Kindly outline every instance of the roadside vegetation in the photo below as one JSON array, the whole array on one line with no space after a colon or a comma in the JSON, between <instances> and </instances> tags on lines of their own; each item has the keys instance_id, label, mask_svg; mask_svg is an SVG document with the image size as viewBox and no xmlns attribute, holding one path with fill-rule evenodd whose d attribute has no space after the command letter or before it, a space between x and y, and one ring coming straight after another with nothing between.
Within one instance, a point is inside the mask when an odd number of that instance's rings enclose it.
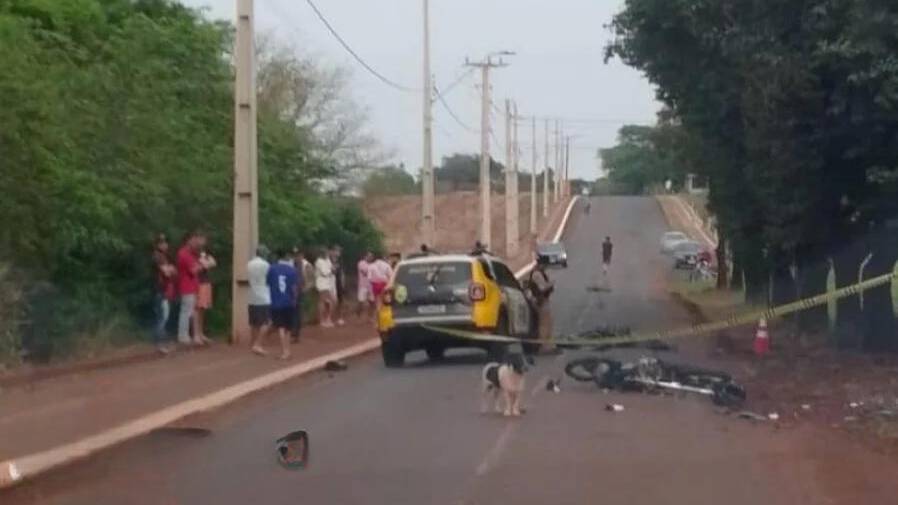
<instances>
[{"instance_id":1,"label":"roadside vegetation","mask_svg":"<svg viewBox=\"0 0 898 505\"><path fill-rule=\"evenodd\" d=\"M620 132L620 145L601 153L610 181L623 191L641 192L668 179L679 182L686 173L695 173L709 180L708 210L716 217L721 242L720 259L728 252L733 266L732 288L745 290L748 303L776 305L825 291L831 267L838 287L893 271L898 257L898 61L894 52L898 44L898 3L884 0L741 1L731 0L628 0L611 24L615 39L607 48L606 58L618 58L644 73L657 87L657 97L665 106L655 127L626 126ZM867 349L898 350L896 307L888 285L838 302L833 330L837 343L855 343ZM803 312L795 319L803 330L818 331L829 329L826 307Z\"/></svg>"},{"instance_id":2,"label":"roadside vegetation","mask_svg":"<svg viewBox=\"0 0 898 505\"><path fill-rule=\"evenodd\" d=\"M232 26L205 19L201 14L168 0L4 0L0 2L0 96L0 165L0 362L17 362L24 344L37 360L69 354L87 345L133 341L143 320L151 315L150 241L156 232L165 232L176 245L187 230L202 229L209 235L211 251L220 261L213 273L216 299L209 323L217 335L227 330L231 265L233 82L231 62ZM308 59L268 38L258 41L259 174L261 239L272 246L343 244L348 262L366 248L379 248L380 235L352 200L337 197L385 159L366 126L365 117L349 97L345 71Z\"/></svg>"}]
</instances>

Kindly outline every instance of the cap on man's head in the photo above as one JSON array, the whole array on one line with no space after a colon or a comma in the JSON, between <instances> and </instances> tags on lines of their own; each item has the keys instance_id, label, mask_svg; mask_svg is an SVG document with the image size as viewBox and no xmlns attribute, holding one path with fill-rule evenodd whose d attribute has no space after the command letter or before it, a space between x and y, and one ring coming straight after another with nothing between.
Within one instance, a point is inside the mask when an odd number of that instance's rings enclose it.
<instances>
[{"instance_id":1,"label":"cap on man's head","mask_svg":"<svg viewBox=\"0 0 898 505\"><path fill-rule=\"evenodd\" d=\"M256 255L259 257L265 258L269 256L270 255L270 251L268 247L263 244L259 244L257 247L256 251Z\"/></svg>"}]
</instances>

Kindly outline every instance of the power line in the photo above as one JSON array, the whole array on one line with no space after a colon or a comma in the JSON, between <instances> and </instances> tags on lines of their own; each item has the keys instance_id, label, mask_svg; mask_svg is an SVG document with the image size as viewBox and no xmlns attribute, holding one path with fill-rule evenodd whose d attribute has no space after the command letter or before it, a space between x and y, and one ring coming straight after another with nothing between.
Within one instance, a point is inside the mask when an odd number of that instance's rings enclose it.
<instances>
[{"instance_id":1,"label":"power line","mask_svg":"<svg viewBox=\"0 0 898 505\"><path fill-rule=\"evenodd\" d=\"M455 87L462 82L462 80L471 74L476 69L470 68L459 75L450 85L446 87L442 94L443 96L447 96L451 91Z\"/></svg>"},{"instance_id":2,"label":"power line","mask_svg":"<svg viewBox=\"0 0 898 505\"><path fill-rule=\"evenodd\" d=\"M434 92L437 98L442 105L451 116L460 126L469 131L473 133L479 133L479 131L469 126L461 120L449 106L444 97L444 93L440 93L434 82Z\"/></svg>"},{"instance_id":3,"label":"power line","mask_svg":"<svg viewBox=\"0 0 898 505\"><path fill-rule=\"evenodd\" d=\"M361 65L373 75L386 84L398 90L409 92L417 92L421 90L399 84L389 79L380 73L363 60L349 45L339 34L328 21L312 0L305 0L312 9L324 25L343 47Z\"/></svg>"}]
</instances>

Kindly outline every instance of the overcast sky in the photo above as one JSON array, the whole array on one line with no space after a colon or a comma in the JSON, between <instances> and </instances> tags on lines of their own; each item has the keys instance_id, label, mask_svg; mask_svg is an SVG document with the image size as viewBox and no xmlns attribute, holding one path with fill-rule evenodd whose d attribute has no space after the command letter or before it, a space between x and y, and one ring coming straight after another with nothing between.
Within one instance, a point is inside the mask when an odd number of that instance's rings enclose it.
<instances>
[{"instance_id":1,"label":"overcast sky","mask_svg":"<svg viewBox=\"0 0 898 505\"><path fill-rule=\"evenodd\" d=\"M613 145L617 128L624 123L652 124L658 107L651 85L637 72L616 61L603 64L603 49L610 36L605 26L624 0L430 0L431 52L432 70L438 88L447 86L465 71L464 58L479 59L491 51L512 50L518 54L507 58L511 65L491 72L493 103L503 110L506 97L517 100L520 114L568 118L566 129L573 139L571 176L593 179L597 176L596 148ZM376 79L353 60L321 23L305 0L256 0L257 28L318 57L323 63L344 66L352 70L351 94L369 113L372 132L415 174L422 160L421 94L398 91ZM422 83L422 0L315 0L316 5L339 33L367 63L393 81L418 89ZM441 157L455 152L480 152L480 135L458 124L440 103L434 105L434 160L437 165ZM479 72L472 73L447 94L446 102L469 128L480 128ZM208 17L233 20L236 0L181 0L188 5L208 8ZM496 140L491 147L491 156L504 161L504 118L494 113L492 129ZM522 170L530 170L530 126L521 126L519 134L524 152ZM537 122L538 166L542 167L543 123Z\"/></svg>"}]
</instances>

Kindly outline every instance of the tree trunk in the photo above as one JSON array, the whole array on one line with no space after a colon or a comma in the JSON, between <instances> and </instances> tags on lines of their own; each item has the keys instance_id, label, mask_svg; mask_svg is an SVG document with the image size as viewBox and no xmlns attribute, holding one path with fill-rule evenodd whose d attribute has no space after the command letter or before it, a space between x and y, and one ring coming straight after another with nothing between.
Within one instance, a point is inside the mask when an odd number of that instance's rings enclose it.
<instances>
[{"instance_id":1,"label":"tree trunk","mask_svg":"<svg viewBox=\"0 0 898 505\"><path fill-rule=\"evenodd\" d=\"M728 265L726 259L726 241L724 236L721 232L718 236L718 245L716 250L717 272L717 289L722 290L728 288Z\"/></svg>"}]
</instances>

